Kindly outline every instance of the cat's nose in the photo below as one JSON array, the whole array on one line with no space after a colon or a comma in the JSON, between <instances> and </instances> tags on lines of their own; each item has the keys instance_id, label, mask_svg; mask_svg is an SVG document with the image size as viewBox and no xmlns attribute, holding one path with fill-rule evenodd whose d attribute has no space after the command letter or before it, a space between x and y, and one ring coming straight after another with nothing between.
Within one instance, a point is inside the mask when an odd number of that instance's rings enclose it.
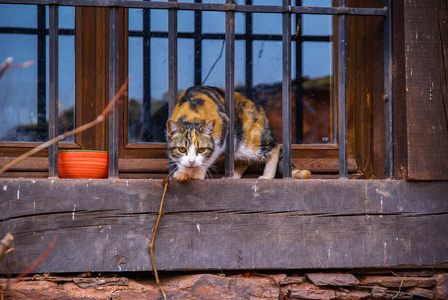
<instances>
[{"instance_id":1,"label":"cat's nose","mask_svg":"<svg viewBox=\"0 0 448 300\"><path fill-rule=\"evenodd\" d=\"M191 166L193 166L195 162L195 160L188 160L188 162L189 162Z\"/></svg>"}]
</instances>

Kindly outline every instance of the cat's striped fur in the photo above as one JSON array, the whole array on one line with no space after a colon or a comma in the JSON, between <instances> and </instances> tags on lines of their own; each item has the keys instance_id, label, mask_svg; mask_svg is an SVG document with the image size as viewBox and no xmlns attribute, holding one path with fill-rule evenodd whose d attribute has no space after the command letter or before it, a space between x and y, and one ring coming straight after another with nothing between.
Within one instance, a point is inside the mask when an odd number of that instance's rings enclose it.
<instances>
[{"instance_id":1,"label":"cat's striped fur","mask_svg":"<svg viewBox=\"0 0 448 300\"><path fill-rule=\"evenodd\" d=\"M223 90L216 87L196 86L188 89L180 95L172 116L167 123L167 151L172 160L176 162L177 169L173 177L181 182L191 179L204 179L208 170L225 150L226 136L228 132L229 122L224 106L225 96ZM266 115L262 107L256 105L239 93L235 93L235 167L234 178L240 178L250 164L256 162L265 162L264 174L259 179L270 179L274 178L276 171L282 171L282 150L276 142L270 129ZM311 176L308 170L300 171L293 167L293 178L307 178Z\"/></svg>"}]
</instances>

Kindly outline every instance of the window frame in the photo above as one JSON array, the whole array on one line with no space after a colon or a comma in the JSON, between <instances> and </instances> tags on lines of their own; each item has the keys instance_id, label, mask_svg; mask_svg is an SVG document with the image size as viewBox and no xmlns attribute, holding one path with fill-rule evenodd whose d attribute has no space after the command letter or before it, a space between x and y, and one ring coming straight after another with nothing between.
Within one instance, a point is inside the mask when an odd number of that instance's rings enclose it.
<instances>
[{"instance_id":1,"label":"window frame","mask_svg":"<svg viewBox=\"0 0 448 300\"><path fill-rule=\"evenodd\" d=\"M338 7L325 8L313 7L309 8L299 7L291 7L291 1L284 0L281 6L245 5L236 5L230 0L223 4L179 3L175 1L161 2L125 2L110 0L103 3L81 3L71 0L60 0L57 5L50 3L43 3L51 7L59 5L74 5L101 6L111 11L120 7L159 9L168 9L170 21L176 19L177 10L193 10L224 11L231 20L236 12L270 12L283 14L283 45L290 46L291 26L291 14L326 14L337 15L340 23L346 25L346 15L375 16L383 16L385 21L385 40L390 41L390 26L386 26L390 21L390 10L381 8L350 8L346 6L346 1L340 0ZM340 130L347 127L347 117L340 113L346 109L339 107L339 141L338 146L292 146L288 134L284 135L283 143L287 170L292 156L292 150L306 150L310 149L328 151L334 153L339 152L339 168L340 178L347 178L349 162L347 156L347 139L346 130ZM339 99L347 100L343 93L346 88L346 77L341 70L346 70L347 61L346 56L341 49L346 49L347 45L344 39L339 39L338 44L340 48L337 52L345 55L338 55L339 69L338 80L338 86L344 86L339 91ZM284 71L283 89L284 105L283 112L285 125L290 124L290 115L291 87L291 74ZM170 64L169 77L170 84L169 97L170 110L174 107L177 91L177 68ZM386 126L386 148L387 153L386 174L391 173L387 170L392 169L391 146L391 135L387 134L392 126ZM177 28L169 30L170 58L175 59L172 53L177 53L177 42ZM124 77L123 70L109 78L109 99L112 90L118 90L118 82L122 82ZM118 162L119 158L135 157L139 156L138 150L126 154L120 149L120 153L112 156L112 162ZM392 106L390 87L386 82L391 82L391 74L387 73L385 77L385 94L389 100L386 109ZM232 64L225 64L229 66L226 72L226 91L234 91L233 80L229 77L231 73ZM155 146L151 157L162 159L166 156L160 146ZM226 41L230 46L234 41L234 28L228 27L226 31ZM226 171L227 175L231 174L233 167L232 158L227 158ZM120 117L112 116L108 126L113 126L119 121L125 121ZM283 63L285 68L290 68L290 53L284 52L287 58ZM119 140L117 132L109 132L109 140ZM391 62L385 59L385 72L390 69ZM233 105L233 93L231 93L228 100L229 105ZM49 170L57 168L57 162L49 165ZM348 30L340 28L339 37ZM289 132L288 126L283 126L284 134ZM385 121L391 124L391 118L386 117ZM385 46L385 53L390 55L389 49ZM36 1L24 1L29 4L35 4ZM385 1L386 7L390 7L390 1ZM227 60L233 58L234 54L230 53ZM117 26L116 30L121 30L122 26ZM290 172L286 171L286 177L290 176ZM1 3L11 3L9 0ZM109 150L115 147L109 145ZM112 66L111 59L108 67ZM78 88L76 92L78 100ZM285 52L287 47L283 46ZM78 41L75 48L78 48ZM109 18L109 22L114 21ZM120 22L115 19L115 23ZM80 86L77 81L76 86ZM119 32L115 35L120 36Z\"/></svg>"}]
</instances>

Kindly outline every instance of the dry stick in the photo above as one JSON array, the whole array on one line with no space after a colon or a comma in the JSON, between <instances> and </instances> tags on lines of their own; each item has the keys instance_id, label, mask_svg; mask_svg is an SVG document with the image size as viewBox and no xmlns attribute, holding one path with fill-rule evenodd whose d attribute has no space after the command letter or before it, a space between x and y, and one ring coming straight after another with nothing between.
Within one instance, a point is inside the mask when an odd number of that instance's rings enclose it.
<instances>
[{"instance_id":1,"label":"dry stick","mask_svg":"<svg viewBox=\"0 0 448 300\"><path fill-rule=\"evenodd\" d=\"M6 251L10 248L12 243L14 241L14 237L13 236L9 231L1 241L0 244L0 263Z\"/></svg>"},{"instance_id":2,"label":"dry stick","mask_svg":"<svg viewBox=\"0 0 448 300\"><path fill-rule=\"evenodd\" d=\"M250 274L252 274L252 275L269 279L276 285L279 290L279 298L286 300L289 300L290 298L286 296L280 285L275 279L272 275L268 275L255 272Z\"/></svg>"},{"instance_id":3,"label":"dry stick","mask_svg":"<svg viewBox=\"0 0 448 300\"><path fill-rule=\"evenodd\" d=\"M0 68L0 77L2 76L5 71L9 68L13 60L13 58L12 57L8 57L3 63Z\"/></svg>"},{"instance_id":4,"label":"dry stick","mask_svg":"<svg viewBox=\"0 0 448 300\"><path fill-rule=\"evenodd\" d=\"M4 173L13 166L19 163L25 159L56 143L69 137L82 132L104 121L108 115L111 107L120 99L128 85L129 76L125 81L116 95L111 100L108 105L98 117L94 120L86 124L74 129L59 136L36 147L25 153L19 157L15 159L6 165L0 170L0 174Z\"/></svg>"},{"instance_id":5,"label":"dry stick","mask_svg":"<svg viewBox=\"0 0 448 300\"><path fill-rule=\"evenodd\" d=\"M3 63L0 68L0 79L4 73L7 69L17 69L26 68L34 64L34 60L30 60L20 64L12 64L13 60L13 57L8 57Z\"/></svg>"},{"instance_id":6,"label":"dry stick","mask_svg":"<svg viewBox=\"0 0 448 300\"><path fill-rule=\"evenodd\" d=\"M162 294L164 299L167 300L166 295L163 289L159 279L155 261L154 252L154 244L158 227L161 219L161 217L163 214L163 206L166 194L169 184L169 179L171 175L171 172L162 182L164 189L161 202L155 227L153 233L153 235L150 241L149 246L151 257L152 264L156 282Z\"/></svg>"},{"instance_id":7,"label":"dry stick","mask_svg":"<svg viewBox=\"0 0 448 300\"><path fill-rule=\"evenodd\" d=\"M56 243L57 239L56 236L41 256L37 259L28 267L26 269L23 273L17 276L13 281L14 282L18 282L19 280L27 275L42 263L45 259L50 253L53 249Z\"/></svg>"}]
</instances>

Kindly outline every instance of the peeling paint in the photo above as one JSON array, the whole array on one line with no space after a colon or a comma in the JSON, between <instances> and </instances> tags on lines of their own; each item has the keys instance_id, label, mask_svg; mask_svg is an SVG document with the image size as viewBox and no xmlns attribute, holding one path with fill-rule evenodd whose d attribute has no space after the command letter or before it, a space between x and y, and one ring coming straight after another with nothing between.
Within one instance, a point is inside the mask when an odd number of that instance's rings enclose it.
<instances>
[{"instance_id":1,"label":"peeling paint","mask_svg":"<svg viewBox=\"0 0 448 300\"><path fill-rule=\"evenodd\" d=\"M74 220L75 219L76 205L75 203L72 214L72 220Z\"/></svg>"},{"instance_id":2,"label":"peeling paint","mask_svg":"<svg viewBox=\"0 0 448 300\"><path fill-rule=\"evenodd\" d=\"M380 205L380 214L381 212L380 218L384 217L382 216L383 212L383 196L381 196Z\"/></svg>"},{"instance_id":3,"label":"peeling paint","mask_svg":"<svg viewBox=\"0 0 448 300\"><path fill-rule=\"evenodd\" d=\"M259 194L258 191L257 193L258 189L257 183L258 185L258 179L252 187L254 191L254 198L255 198L259 196Z\"/></svg>"},{"instance_id":4,"label":"peeling paint","mask_svg":"<svg viewBox=\"0 0 448 300\"><path fill-rule=\"evenodd\" d=\"M378 189L376 189L376 192L386 197L389 197L391 194L387 191L382 191Z\"/></svg>"}]
</instances>

